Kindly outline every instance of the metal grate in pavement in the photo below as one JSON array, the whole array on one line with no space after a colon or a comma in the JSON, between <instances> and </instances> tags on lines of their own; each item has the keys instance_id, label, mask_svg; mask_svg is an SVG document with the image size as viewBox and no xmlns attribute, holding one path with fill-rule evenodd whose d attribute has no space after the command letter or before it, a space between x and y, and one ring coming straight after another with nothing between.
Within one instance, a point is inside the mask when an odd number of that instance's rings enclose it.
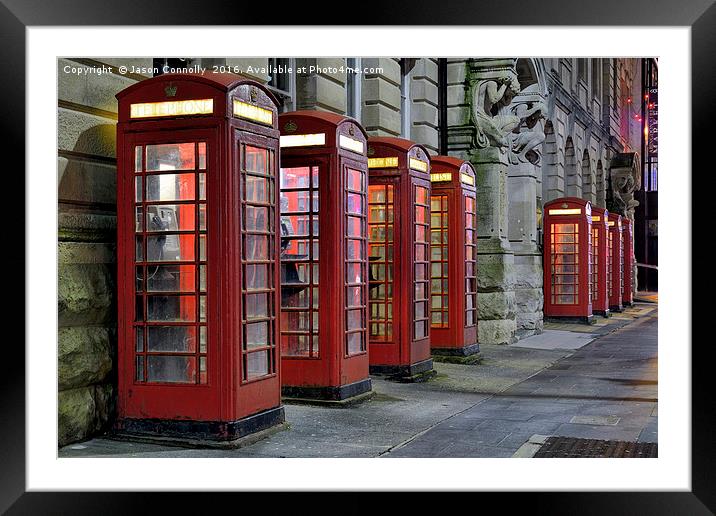
<instances>
[{"instance_id":1,"label":"metal grate in pavement","mask_svg":"<svg viewBox=\"0 0 716 516\"><path fill-rule=\"evenodd\" d=\"M558 437L549 437L535 454L535 458L657 458L658 444L645 442L611 441L607 440L587 439L556 436Z\"/></svg>"}]
</instances>

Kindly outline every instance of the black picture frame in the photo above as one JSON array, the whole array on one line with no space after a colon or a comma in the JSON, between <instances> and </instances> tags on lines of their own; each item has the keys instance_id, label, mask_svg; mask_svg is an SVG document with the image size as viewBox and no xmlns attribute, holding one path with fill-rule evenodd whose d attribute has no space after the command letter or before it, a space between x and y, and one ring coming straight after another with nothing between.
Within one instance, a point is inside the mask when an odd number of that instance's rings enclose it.
<instances>
[{"instance_id":1,"label":"black picture frame","mask_svg":"<svg viewBox=\"0 0 716 516\"><path fill-rule=\"evenodd\" d=\"M589 3L566 0L546 0L538 4L527 0L470 2L463 0L440 4L418 0L401 0L388 3L361 2L360 9L351 10L351 24L429 25L691 26L691 105L683 104L692 114L692 169L710 173L712 165L706 163L715 111L716 61L712 53L716 48L716 6L713 0L668 1L662 0L593 0ZM25 117L26 27L56 25L176 25L319 24L319 15L307 8L272 9L268 17L265 9L236 9L237 5L214 0L115 2L107 0L1 0L0 11L0 63L4 68L2 85L3 98L2 143L10 149L25 148ZM692 488L691 492L607 493L529 493L525 495L510 495L510 508L525 503L535 513L566 514L712 514L716 509L716 491L714 487L714 442L711 422L716 420L716 408L710 396L714 349L706 335L698 345L692 345L686 331L683 341L669 343L692 353ZM128 493L27 493L25 487L25 354L15 338L6 340L4 373L0 376L0 395L3 419L0 429L0 510L13 514L126 514L147 512L149 495ZM158 494L163 513L178 505L182 513L206 507L207 497L217 494L188 495ZM707 191L692 180L693 236L701 234L709 217ZM10 291L15 293L11 304L6 304L8 326L20 318L14 312L24 311L24 278L17 274L9 274ZM7 171L4 177L6 190L15 193L15 212L24 214L25 176ZM691 300L693 337L700 335L693 330L707 319L708 302L698 303L695 292ZM6 229L7 242L26 242L25 225L16 222ZM692 271L711 271L708 252L692 253ZM6 271L18 271L25 263L24 246L17 245ZM422 493L402 502L403 510L422 508L432 493ZM370 498L351 497L350 510L363 513L375 507ZM24 153L18 153L14 171L25 171ZM48 415L48 427L56 424L54 415ZM270 502L281 504L285 497L278 495ZM491 502L480 493L480 506ZM292 504L302 505L294 499L304 495L292 494ZM664 174L689 172L663 170ZM684 207L685 217L692 207ZM19 332L24 341L24 325Z\"/></svg>"}]
</instances>

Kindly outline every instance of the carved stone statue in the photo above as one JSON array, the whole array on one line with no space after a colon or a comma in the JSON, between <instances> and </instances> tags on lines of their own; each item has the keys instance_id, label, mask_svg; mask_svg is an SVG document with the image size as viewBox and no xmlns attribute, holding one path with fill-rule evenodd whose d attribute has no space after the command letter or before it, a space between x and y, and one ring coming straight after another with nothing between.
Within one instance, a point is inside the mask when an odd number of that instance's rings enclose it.
<instances>
[{"instance_id":1,"label":"carved stone statue","mask_svg":"<svg viewBox=\"0 0 716 516\"><path fill-rule=\"evenodd\" d=\"M639 205L638 201L634 199L634 191L640 189L641 185L641 179L639 161L639 156L635 153L623 153L615 155L610 163L611 188L612 192L612 205L609 212L615 212L633 219L634 217L634 208Z\"/></svg>"},{"instance_id":2,"label":"carved stone statue","mask_svg":"<svg viewBox=\"0 0 716 516\"><path fill-rule=\"evenodd\" d=\"M547 108L539 91L537 83L529 86L515 97L510 108L511 113L521 120L511 133L510 160L512 164L526 163L527 162L538 165L541 159L539 147L546 138L544 131L544 119Z\"/></svg>"},{"instance_id":3,"label":"carved stone statue","mask_svg":"<svg viewBox=\"0 0 716 516\"><path fill-rule=\"evenodd\" d=\"M477 77L472 90L472 116L476 129L476 146L481 149L490 146L502 149L508 147L510 142L507 136L519 123L520 119L516 116L502 109L510 104L514 96L519 93L520 87L513 68L503 66L476 73Z\"/></svg>"}]
</instances>

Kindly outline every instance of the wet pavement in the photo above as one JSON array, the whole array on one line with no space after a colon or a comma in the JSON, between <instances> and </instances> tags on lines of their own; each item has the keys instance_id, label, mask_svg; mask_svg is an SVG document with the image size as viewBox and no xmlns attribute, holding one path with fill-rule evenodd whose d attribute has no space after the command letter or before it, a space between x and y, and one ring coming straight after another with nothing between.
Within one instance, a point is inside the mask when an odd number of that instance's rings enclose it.
<instances>
[{"instance_id":1,"label":"wet pavement","mask_svg":"<svg viewBox=\"0 0 716 516\"><path fill-rule=\"evenodd\" d=\"M285 404L286 417L289 427L253 444L234 450L192 449L153 444L117 441L103 436L59 449L59 457L461 457L505 457L533 455L544 440L541 436L557 436L626 441L657 442L657 305L637 303L634 307L607 319L598 318L595 325L545 323L544 333L508 346L481 346L483 363L467 365L435 362L437 377L424 383L404 384L373 377L374 397L348 409Z\"/></svg>"}]
</instances>

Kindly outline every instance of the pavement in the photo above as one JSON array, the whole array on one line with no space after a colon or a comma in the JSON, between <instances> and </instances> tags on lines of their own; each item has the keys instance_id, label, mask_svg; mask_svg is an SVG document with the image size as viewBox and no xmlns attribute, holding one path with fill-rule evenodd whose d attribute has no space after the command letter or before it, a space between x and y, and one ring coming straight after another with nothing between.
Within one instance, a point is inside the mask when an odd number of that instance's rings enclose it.
<instances>
[{"instance_id":1,"label":"pavement","mask_svg":"<svg viewBox=\"0 0 716 516\"><path fill-rule=\"evenodd\" d=\"M367 401L345 408L284 404L289 429L274 433L259 441L238 449L192 449L145 443L118 441L105 436L63 447L58 452L59 457L296 457L531 457L549 436L628 441L657 442L657 333L658 311L655 303L636 303L634 307L606 319L598 317L595 325L546 323L544 332L508 346L481 345L482 363L469 365L434 362L438 375L425 383L404 384L373 377L374 396Z\"/></svg>"}]
</instances>

